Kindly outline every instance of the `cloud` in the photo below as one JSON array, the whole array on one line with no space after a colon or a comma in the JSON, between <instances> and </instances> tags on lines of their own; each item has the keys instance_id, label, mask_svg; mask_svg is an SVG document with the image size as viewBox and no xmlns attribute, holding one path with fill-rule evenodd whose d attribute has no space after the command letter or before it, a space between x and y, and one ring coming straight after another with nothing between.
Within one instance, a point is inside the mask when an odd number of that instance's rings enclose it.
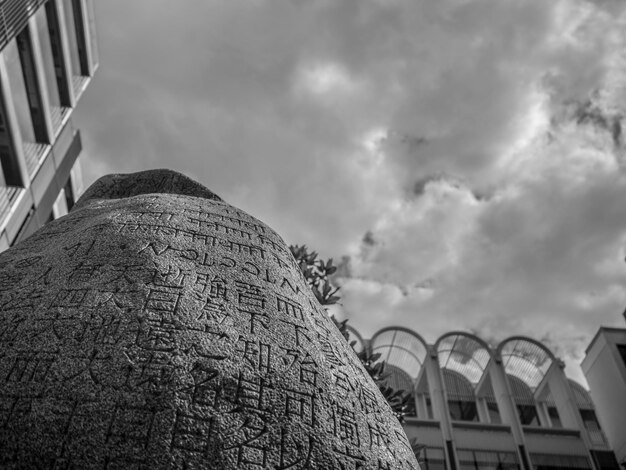
<instances>
[{"instance_id":1,"label":"cloud","mask_svg":"<svg viewBox=\"0 0 626 470\"><path fill-rule=\"evenodd\" d=\"M447 330L465 327L495 338L520 333L545 338L572 363L600 323L616 324L624 302L624 177L623 111L619 103L626 103L626 6L620 1L554 0L503 1L407 0L192 1L175 4L163 0L109 1L97 4L102 67L77 111L86 149L83 167L89 183L102 171L134 171L150 167L169 167L191 175L225 198L269 223L291 243L307 244L328 257L349 256L342 279L344 312L366 336L391 323L414 327L431 341Z\"/></svg>"}]
</instances>

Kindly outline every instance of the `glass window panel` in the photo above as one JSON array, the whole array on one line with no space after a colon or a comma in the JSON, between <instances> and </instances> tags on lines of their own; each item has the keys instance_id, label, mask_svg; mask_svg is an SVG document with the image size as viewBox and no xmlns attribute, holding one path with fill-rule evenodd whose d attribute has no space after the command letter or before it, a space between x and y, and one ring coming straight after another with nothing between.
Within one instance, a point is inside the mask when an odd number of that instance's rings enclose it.
<instances>
[{"instance_id":1,"label":"glass window panel","mask_svg":"<svg viewBox=\"0 0 626 470\"><path fill-rule=\"evenodd\" d=\"M1 172L0 170L1 179L0 184L4 185L21 186L21 178L16 155L14 149L13 142L8 127L5 108L2 99L0 99L0 160Z\"/></svg>"},{"instance_id":2,"label":"glass window panel","mask_svg":"<svg viewBox=\"0 0 626 470\"><path fill-rule=\"evenodd\" d=\"M519 470L520 466L517 460L517 455L513 452L503 452L479 450L465 450L459 449L457 453L460 465L462 469L486 470Z\"/></svg>"},{"instance_id":3,"label":"glass window panel","mask_svg":"<svg viewBox=\"0 0 626 470\"><path fill-rule=\"evenodd\" d=\"M87 50L86 39L86 33L82 5L81 0L72 0L72 8L74 23L77 47L80 69L80 75L85 76L89 76L89 70Z\"/></svg>"},{"instance_id":4,"label":"glass window panel","mask_svg":"<svg viewBox=\"0 0 626 470\"><path fill-rule=\"evenodd\" d=\"M31 38L27 27L16 38L16 42L22 67L24 84L26 89L28 102L35 138L37 142L48 142L47 134L42 106L41 95L39 88L37 76L37 71L35 67Z\"/></svg>"},{"instance_id":5,"label":"glass window panel","mask_svg":"<svg viewBox=\"0 0 626 470\"><path fill-rule=\"evenodd\" d=\"M75 203L74 194L73 194L71 177L69 177L67 183L64 188L65 195L66 199L67 209L68 211L72 209L72 208Z\"/></svg>"},{"instance_id":6,"label":"glass window panel","mask_svg":"<svg viewBox=\"0 0 626 470\"><path fill-rule=\"evenodd\" d=\"M450 414L452 420L467 421L478 421L477 408L476 403L472 401L458 400L449 400L448 402Z\"/></svg>"},{"instance_id":7,"label":"glass window panel","mask_svg":"<svg viewBox=\"0 0 626 470\"><path fill-rule=\"evenodd\" d=\"M445 463L445 459L444 452L442 448L435 448L427 447L422 450L422 454L421 458L419 462L422 469L427 470L446 470Z\"/></svg>"},{"instance_id":8,"label":"glass window panel","mask_svg":"<svg viewBox=\"0 0 626 470\"><path fill-rule=\"evenodd\" d=\"M555 470L566 469L570 470L575 469L590 469L590 463L586 457L573 455L549 454L537 454L531 453L531 459L535 470Z\"/></svg>"},{"instance_id":9,"label":"glass window panel","mask_svg":"<svg viewBox=\"0 0 626 470\"><path fill-rule=\"evenodd\" d=\"M617 344L618 351L623 361L625 366L626 366L626 345L619 344L618 346Z\"/></svg>"},{"instance_id":10,"label":"glass window panel","mask_svg":"<svg viewBox=\"0 0 626 470\"><path fill-rule=\"evenodd\" d=\"M489 416L490 423L495 424L500 424L502 423L501 418L498 407L496 402L487 402L487 408Z\"/></svg>"},{"instance_id":11,"label":"glass window panel","mask_svg":"<svg viewBox=\"0 0 626 470\"><path fill-rule=\"evenodd\" d=\"M46 13L44 9L40 9L35 16L35 20L42 56L43 70L41 71L45 84L52 118L53 126L55 131L59 129L61 124L62 107L56 75L55 65L52 48L48 22Z\"/></svg>"},{"instance_id":12,"label":"glass window panel","mask_svg":"<svg viewBox=\"0 0 626 470\"><path fill-rule=\"evenodd\" d=\"M17 46L16 41L11 41L3 51L5 59L10 85L10 92L12 96L15 108L18 125L20 129L22 138L26 142L36 142L34 130L31 119L27 92L24 80L21 63Z\"/></svg>"},{"instance_id":13,"label":"glass window panel","mask_svg":"<svg viewBox=\"0 0 626 470\"><path fill-rule=\"evenodd\" d=\"M426 399L426 405L428 417L430 419L434 419L433 409L432 406L432 402L429 396Z\"/></svg>"},{"instance_id":14,"label":"glass window panel","mask_svg":"<svg viewBox=\"0 0 626 470\"><path fill-rule=\"evenodd\" d=\"M522 405L518 404L517 407L519 417L522 425L538 426L540 425L536 409L534 405Z\"/></svg>"},{"instance_id":15,"label":"glass window panel","mask_svg":"<svg viewBox=\"0 0 626 470\"><path fill-rule=\"evenodd\" d=\"M98 65L99 59L99 53L97 45L96 25L93 0L87 0L86 3L87 7L88 27L89 34L90 38L90 45L93 63Z\"/></svg>"},{"instance_id":16,"label":"glass window panel","mask_svg":"<svg viewBox=\"0 0 626 470\"><path fill-rule=\"evenodd\" d=\"M557 408L553 406L549 406L548 409L548 414L553 428L561 428L563 427Z\"/></svg>"},{"instance_id":17,"label":"glass window panel","mask_svg":"<svg viewBox=\"0 0 626 470\"><path fill-rule=\"evenodd\" d=\"M73 0L62 0L64 14L66 26L66 32L68 40L71 71L72 75L77 76L81 76L81 66L79 53L79 49L76 24L74 14Z\"/></svg>"},{"instance_id":18,"label":"glass window panel","mask_svg":"<svg viewBox=\"0 0 626 470\"><path fill-rule=\"evenodd\" d=\"M59 22L56 8L55 1L48 1L45 6L46 17L48 25L48 35L50 42L57 86L58 93L61 101L61 105L69 107L71 104L69 92L69 80L67 76L64 63L63 52Z\"/></svg>"}]
</instances>

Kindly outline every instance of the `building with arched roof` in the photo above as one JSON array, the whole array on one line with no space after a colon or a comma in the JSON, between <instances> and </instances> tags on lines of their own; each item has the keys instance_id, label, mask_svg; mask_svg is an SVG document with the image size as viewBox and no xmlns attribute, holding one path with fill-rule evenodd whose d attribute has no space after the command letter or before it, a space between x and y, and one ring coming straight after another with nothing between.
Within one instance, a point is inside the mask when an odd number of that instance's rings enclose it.
<instances>
[{"instance_id":1,"label":"building with arched roof","mask_svg":"<svg viewBox=\"0 0 626 470\"><path fill-rule=\"evenodd\" d=\"M378 356L386 362L387 384L410 395L412 404L404 426L408 436L423 445L421 467L426 470L505 469L541 470L572 469L619 469L615 456L596 417L594 404L588 391L581 385L565 376L563 363L543 344L531 338L513 335L493 347L472 333L457 331L444 334L431 345L415 331L401 327L388 327L380 330L368 340L364 339L353 328L349 333L357 348Z\"/></svg>"}]
</instances>

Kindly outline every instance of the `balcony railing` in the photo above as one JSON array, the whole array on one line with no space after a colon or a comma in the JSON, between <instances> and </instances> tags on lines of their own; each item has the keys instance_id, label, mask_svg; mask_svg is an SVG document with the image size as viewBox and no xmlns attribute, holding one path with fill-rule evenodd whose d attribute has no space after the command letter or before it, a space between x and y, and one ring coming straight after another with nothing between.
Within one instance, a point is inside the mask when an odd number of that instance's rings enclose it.
<instances>
[{"instance_id":1,"label":"balcony railing","mask_svg":"<svg viewBox=\"0 0 626 470\"><path fill-rule=\"evenodd\" d=\"M37 11L38 7L44 4L48 0L0 0L0 50L4 48L15 36L21 32L26 25L30 17Z\"/></svg>"}]
</instances>

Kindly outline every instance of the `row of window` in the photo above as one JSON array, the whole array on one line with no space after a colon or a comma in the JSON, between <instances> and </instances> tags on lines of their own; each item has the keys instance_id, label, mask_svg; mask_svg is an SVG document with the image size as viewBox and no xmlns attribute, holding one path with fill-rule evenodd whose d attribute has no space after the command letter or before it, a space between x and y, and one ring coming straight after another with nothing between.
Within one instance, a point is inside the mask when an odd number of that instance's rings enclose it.
<instances>
[{"instance_id":1,"label":"row of window","mask_svg":"<svg viewBox=\"0 0 626 470\"><path fill-rule=\"evenodd\" d=\"M1 76L0 111L0 186L25 186L25 171L30 179L35 174L46 150L60 131L71 108L82 91L88 76L92 74L90 63L97 63L97 50L93 38L94 30L92 2L83 0L50 0L34 14L29 23L2 51L6 74ZM11 116L15 121L11 127Z\"/></svg>"},{"instance_id":2,"label":"row of window","mask_svg":"<svg viewBox=\"0 0 626 470\"><path fill-rule=\"evenodd\" d=\"M460 470L518 470L522 468L519 462L518 455L514 452L478 450L470 449L456 449ZM537 470L569 470L580 469L591 470L590 460L584 456L557 454L531 453L530 456L533 467ZM422 448L419 460L420 466L423 470L446 470L446 456L443 448L431 447ZM619 470L619 468L612 453L599 451L592 454L598 468Z\"/></svg>"}]
</instances>

